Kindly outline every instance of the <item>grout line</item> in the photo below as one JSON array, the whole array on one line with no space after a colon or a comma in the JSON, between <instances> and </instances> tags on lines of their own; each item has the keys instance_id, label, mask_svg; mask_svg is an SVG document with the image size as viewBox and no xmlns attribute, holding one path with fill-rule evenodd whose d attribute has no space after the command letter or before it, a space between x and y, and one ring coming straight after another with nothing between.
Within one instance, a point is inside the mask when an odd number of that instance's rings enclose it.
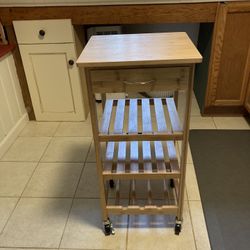
<instances>
[{"instance_id":1,"label":"grout line","mask_svg":"<svg viewBox=\"0 0 250 250\"><path fill-rule=\"evenodd\" d=\"M214 117L211 117L213 121L215 128L218 129L218 127L216 125L216 121L215 123Z\"/></svg>"},{"instance_id":2,"label":"grout line","mask_svg":"<svg viewBox=\"0 0 250 250\"><path fill-rule=\"evenodd\" d=\"M189 205L189 200L187 200L188 212L189 210L189 216L191 224L193 237L194 242L196 250L198 249L197 246L195 235L194 229L193 222L191 214L190 203Z\"/></svg>"},{"instance_id":3,"label":"grout line","mask_svg":"<svg viewBox=\"0 0 250 250\"><path fill-rule=\"evenodd\" d=\"M9 221L18 205L21 199L24 192L28 185L34 174L34 173L38 167L39 164L41 159L45 153L47 149L50 144L52 139L51 138L48 144L45 148L43 153L40 158L38 162L36 162L36 165L33 170L30 177L26 183L26 184L23 189L22 193L20 195L16 204L8 218L1 231L1 233L4 231Z\"/></svg>"},{"instance_id":4,"label":"grout line","mask_svg":"<svg viewBox=\"0 0 250 250\"><path fill-rule=\"evenodd\" d=\"M19 134L15 140L9 146L5 153L0 157L0 162L2 162L2 160L1 159L3 159L5 155L7 154L7 153L17 140L19 138ZM20 133L19 133L20 134Z\"/></svg>"},{"instance_id":5,"label":"grout line","mask_svg":"<svg viewBox=\"0 0 250 250\"><path fill-rule=\"evenodd\" d=\"M22 197L23 192L24 194L24 190L25 190L33 175L39 164L39 162L37 162L36 166L34 168L30 177L26 183L26 184L23 189L23 190L18 199L15 206L14 207L8 218L3 227L1 231L1 233L4 231L9 221L18 205Z\"/></svg>"},{"instance_id":6,"label":"grout line","mask_svg":"<svg viewBox=\"0 0 250 250\"><path fill-rule=\"evenodd\" d=\"M26 184L23 189L22 194L21 192L19 199L18 197L18 201L17 201L15 206L12 211L4 225L1 231L1 233L4 231L9 221L18 205L26 188L27 188L28 184L33 176L40 162L40 161L44 154L50 144L51 140L52 140L50 136L50 140L48 144L45 148L43 153L40 158L38 162L36 162L36 165L33 170L30 176L30 177L26 183ZM18 139L16 139L13 143L17 140ZM6 154L8 152L7 150Z\"/></svg>"},{"instance_id":7,"label":"grout line","mask_svg":"<svg viewBox=\"0 0 250 250\"><path fill-rule=\"evenodd\" d=\"M23 161L11 160L6 160L4 161L0 160L0 163L8 162L15 163L37 163L40 161L26 161L28 160Z\"/></svg>"},{"instance_id":8,"label":"grout line","mask_svg":"<svg viewBox=\"0 0 250 250\"><path fill-rule=\"evenodd\" d=\"M58 249L60 249L62 243L63 237L65 233L66 228L68 223L69 217L72 210L75 198L80 182L84 172L84 170L86 166L86 161L89 153L91 149L91 142L90 145L84 161L82 169L79 177L78 182L76 186L76 188L72 199L71 204L66 220L63 230L62 235L60 241L58 245Z\"/></svg>"},{"instance_id":9,"label":"grout line","mask_svg":"<svg viewBox=\"0 0 250 250\"><path fill-rule=\"evenodd\" d=\"M54 134L53 132L53 136L54 138L59 128L62 123L63 122L58 122L58 124L56 128Z\"/></svg>"}]
</instances>

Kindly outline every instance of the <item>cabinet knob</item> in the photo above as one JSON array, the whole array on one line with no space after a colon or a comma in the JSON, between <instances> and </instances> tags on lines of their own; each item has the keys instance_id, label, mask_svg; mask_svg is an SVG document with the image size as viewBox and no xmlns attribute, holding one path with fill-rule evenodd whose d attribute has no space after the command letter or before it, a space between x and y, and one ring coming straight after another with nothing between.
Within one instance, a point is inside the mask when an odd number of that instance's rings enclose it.
<instances>
[{"instance_id":1,"label":"cabinet knob","mask_svg":"<svg viewBox=\"0 0 250 250\"><path fill-rule=\"evenodd\" d=\"M45 31L43 30L39 30L39 35L43 37L45 35Z\"/></svg>"},{"instance_id":2,"label":"cabinet knob","mask_svg":"<svg viewBox=\"0 0 250 250\"><path fill-rule=\"evenodd\" d=\"M73 66L74 65L74 61L73 60L69 60L68 62L70 66Z\"/></svg>"}]
</instances>

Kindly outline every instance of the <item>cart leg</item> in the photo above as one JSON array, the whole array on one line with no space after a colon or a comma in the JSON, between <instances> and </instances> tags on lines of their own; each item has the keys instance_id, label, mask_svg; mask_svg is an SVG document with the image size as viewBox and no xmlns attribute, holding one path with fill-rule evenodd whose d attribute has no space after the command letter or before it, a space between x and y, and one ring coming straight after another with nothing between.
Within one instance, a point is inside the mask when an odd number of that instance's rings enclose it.
<instances>
[{"instance_id":1,"label":"cart leg","mask_svg":"<svg viewBox=\"0 0 250 250\"><path fill-rule=\"evenodd\" d=\"M191 102L193 85L194 71L194 67L193 65L189 67L189 76L188 89L186 93L186 97L185 114L183 128L184 133L183 138L181 151L180 164L180 168L181 174L179 184L178 200L178 204L179 208L177 214L177 218L175 226L175 234L179 234L181 230L181 226L183 210L184 196L185 185L186 167L186 162L188 146L189 132L189 127L191 108Z\"/></svg>"},{"instance_id":2,"label":"cart leg","mask_svg":"<svg viewBox=\"0 0 250 250\"><path fill-rule=\"evenodd\" d=\"M170 179L170 183L169 184L171 188L174 188L175 187L174 180L175 179Z\"/></svg>"},{"instance_id":3,"label":"cart leg","mask_svg":"<svg viewBox=\"0 0 250 250\"><path fill-rule=\"evenodd\" d=\"M113 227L112 223L109 218L103 222L103 229L104 233L106 236L110 235L114 235L115 233L115 231Z\"/></svg>"},{"instance_id":4,"label":"cart leg","mask_svg":"<svg viewBox=\"0 0 250 250\"><path fill-rule=\"evenodd\" d=\"M180 231L181 233L182 225L182 220L179 220L176 216L175 229L175 234L178 235L179 235Z\"/></svg>"},{"instance_id":5,"label":"cart leg","mask_svg":"<svg viewBox=\"0 0 250 250\"><path fill-rule=\"evenodd\" d=\"M111 179L110 178L109 183L110 188L114 188L115 187L115 183L113 179Z\"/></svg>"}]
</instances>

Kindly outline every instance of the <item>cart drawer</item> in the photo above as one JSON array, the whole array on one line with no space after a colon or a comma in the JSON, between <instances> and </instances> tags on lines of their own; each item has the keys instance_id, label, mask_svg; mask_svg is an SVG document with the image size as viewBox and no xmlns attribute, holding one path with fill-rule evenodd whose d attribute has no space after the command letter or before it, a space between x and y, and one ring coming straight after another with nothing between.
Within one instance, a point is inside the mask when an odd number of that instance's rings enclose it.
<instances>
[{"instance_id":1,"label":"cart drawer","mask_svg":"<svg viewBox=\"0 0 250 250\"><path fill-rule=\"evenodd\" d=\"M91 74L91 81L93 90L95 93L116 92L130 92L151 91L174 90L178 90L186 88L188 80L188 67L170 67L166 68L148 68L128 69L106 70L92 70L90 74Z\"/></svg>"},{"instance_id":2,"label":"cart drawer","mask_svg":"<svg viewBox=\"0 0 250 250\"><path fill-rule=\"evenodd\" d=\"M34 44L55 43L65 43L74 42L73 31L72 25L70 19L59 19L57 20L35 20L13 21L15 32L17 38L18 44Z\"/></svg>"}]
</instances>

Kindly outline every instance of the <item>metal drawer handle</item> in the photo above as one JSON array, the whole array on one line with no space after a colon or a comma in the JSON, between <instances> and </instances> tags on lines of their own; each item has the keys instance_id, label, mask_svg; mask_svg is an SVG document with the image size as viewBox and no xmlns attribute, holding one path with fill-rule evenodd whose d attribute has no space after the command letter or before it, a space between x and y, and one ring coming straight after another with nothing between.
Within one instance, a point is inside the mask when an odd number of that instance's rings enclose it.
<instances>
[{"instance_id":1,"label":"metal drawer handle","mask_svg":"<svg viewBox=\"0 0 250 250\"><path fill-rule=\"evenodd\" d=\"M134 81L136 82L127 81L123 81L124 84L131 85L145 85L150 84L155 82L154 78L153 80L145 81L140 81L138 82Z\"/></svg>"},{"instance_id":2,"label":"metal drawer handle","mask_svg":"<svg viewBox=\"0 0 250 250\"><path fill-rule=\"evenodd\" d=\"M68 62L70 66L73 66L74 64L74 60L69 60Z\"/></svg>"},{"instance_id":3,"label":"metal drawer handle","mask_svg":"<svg viewBox=\"0 0 250 250\"><path fill-rule=\"evenodd\" d=\"M39 33L40 36L43 37L45 36L45 31L44 30L40 30Z\"/></svg>"}]
</instances>

